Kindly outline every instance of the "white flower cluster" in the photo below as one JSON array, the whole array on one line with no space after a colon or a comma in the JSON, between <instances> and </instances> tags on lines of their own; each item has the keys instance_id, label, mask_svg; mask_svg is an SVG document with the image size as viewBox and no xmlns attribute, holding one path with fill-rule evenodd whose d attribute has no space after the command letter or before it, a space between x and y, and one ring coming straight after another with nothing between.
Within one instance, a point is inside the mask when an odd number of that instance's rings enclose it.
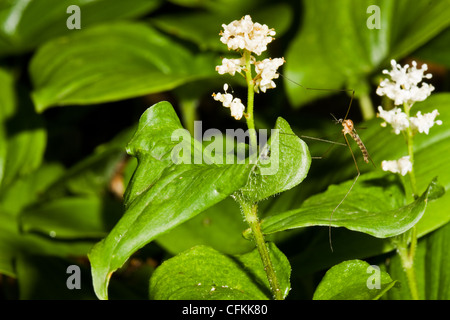
<instances>
[{"instance_id":1,"label":"white flower cluster","mask_svg":"<svg viewBox=\"0 0 450 320\"><path fill-rule=\"evenodd\" d=\"M253 23L250 16L247 15L240 20L236 20L227 25L223 24L222 26L224 30L220 34L221 36L220 41L228 46L229 50L241 50L245 49L259 55L264 51L267 50L267 44L273 40L273 36L277 33L272 29L269 29L267 25L262 25L258 23Z\"/></svg>"},{"instance_id":2,"label":"white flower cluster","mask_svg":"<svg viewBox=\"0 0 450 320\"><path fill-rule=\"evenodd\" d=\"M426 64L422 65L421 69L417 69L417 64L414 60L411 67L407 64L403 67L394 60L391 60L392 69L391 71L383 70L383 74L388 74L391 78L391 80L385 78L377 89L376 93L381 96L385 95L394 101L394 105L401 105L405 103L412 104L415 102L425 100L431 93L435 88L431 85L424 83L419 88L419 84L424 78L431 79L432 75L430 74L424 75L424 73L428 68Z\"/></svg>"},{"instance_id":3,"label":"white flower cluster","mask_svg":"<svg viewBox=\"0 0 450 320\"><path fill-rule=\"evenodd\" d=\"M407 173L412 171L412 164L409 156L405 156L397 160L382 161L381 165L383 170L385 171L389 171L395 173L400 173L404 177Z\"/></svg>"},{"instance_id":4,"label":"white flower cluster","mask_svg":"<svg viewBox=\"0 0 450 320\"><path fill-rule=\"evenodd\" d=\"M268 58L261 61L257 61L255 64L255 69L257 73L255 80L255 91L259 93L259 89L260 90L265 93L267 89L271 89L277 87L273 79L278 79L279 75L276 70L285 62L284 58L278 58L272 59Z\"/></svg>"},{"instance_id":5,"label":"white flower cluster","mask_svg":"<svg viewBox=\"0 0 450 320\"><path fill-rule=\"evenodd\" d=\"M267 49L267 44L274 40L275 31L264 24L254 23L249 15L247 15L241 19L234 21L227 25L223 24L222 26L224 30L220 33L222 42L227 45L229 50L239 51L244 50L259 55ZM253 79L254 87L254 91L258 93L261 91L265 93L267 89L271 89L277 87L273 80L279 77L277 69L286 62L284 58L266 59L260 61L256 61L255 57L250 54L250 64L255 66L256 75ZM237 73L246 76L243 71L246 71L246 59L243 54L242 57L237 59L232 59L224 58L221 65L216 66L216 71L220 74L229 74L233 76ZM233 99L231 94L226 93L226 89L224 94L213 94L215 100L222 102L224 106L231 108L232 116L237 119L241 118L245 109L240 101L235 102L236 98Z\"/></svg>"},{"instance_id":6,"label":"white flower cluster","mask_svg":"<svg viewBox=\"0 0 450 320\"><path fill-rule=\"evenodd\" d=\"M218 101L222 102L223 106L231 109L231 116L235 118L236 120L240 120L242 118L245 107L239 98L233 98L232 94L228 93L227 92L228 88L228 84L224 84L223 88L225 93L224 94L220 93L213 93L212 95L216 101Z\"/></svg>"},{"instance_id":7,"label":"white flower cluster","mask_svg":"<svg viewBox=\"0 0 450 320\"><path fill-rule=\"evenodd\" d=\"M380 105L377 110L379 111L378 116L386 121L381 124L384 128L388 122L393 128L396 135L410 127L414 133L422 133L429 134L429 129L435 125L442 125L442 120L435 120L436 116L440 114L437 109L434 110L430 113L423 114L419 111L417 112L416 117L408 117L406 113L399 108L395 108L386 112Z\"/></svg>"},{"instance_id":8,"label":"white flower cluster","mask_svg":"<svg viewBox=\"0 0 450 320\"><path fill-rule=\"evenodd\" d=\"M431 127L435 125L442 125L442 120L435 120L439 114L438 109L422 115L420 111L417 112L415 117L408 116L410 108L416 102L425 100L435 88L431 85L424 83L419 86L423 79L431 79L432 75L423 73L429 68L424 63L421 68L417 70L417 64L414 60L411 67L407 64L403 67L394 60L391 59L392 71L383 70L383 73L389 75L392 80L386 79L382 80L376 92L380 96L385 95L393 101L395 105L403 105L407 113L396 107L391 110L387 111L380 106L378 108L378 116L385 121L381 125L385 127L387 123L391 125L395 134L406 131L409 127L409 134L423 133L428 134ZM410 156L404 156L398 160L382 161L382 170L395 173L399 173L403 176L412 171L413 164L410 160Z\"/></svg>"},{"instance_id":9,"label":"white flower cluster","mask_svg":"<svg viewBox=\"0 0 450 320\"><path fill-rule=\"evenodd\" d=\"M222 61L222 65L218 66L216 66L216 71L220 74L224 74L228 73L233 76L234 76L236 72L240 73L242 69L243 69L245 65L245 60L243 56L242 58L238 59L230 59L224 58Z\"/></svg>"}]
</instances>

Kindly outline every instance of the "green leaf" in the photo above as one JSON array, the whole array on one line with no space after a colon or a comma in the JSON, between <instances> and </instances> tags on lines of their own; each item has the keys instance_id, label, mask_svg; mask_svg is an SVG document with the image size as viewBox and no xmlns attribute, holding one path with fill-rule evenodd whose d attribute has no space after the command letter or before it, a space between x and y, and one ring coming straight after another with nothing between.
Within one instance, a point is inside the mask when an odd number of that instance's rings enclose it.
<instances>
[{"instance_id":1,"label":"green leaf","mask_svg":"<svg viewBox=\"0 0 450 320\"><path fill-rule=\"evenodd\" d=\"M12 182L17 178L28 174L32 172L41 165L42 160L46 145L47 136L42 118L34 112L31 102L29 100L29 93L15 84L12 74L0 69L0 93L2 97L0 99L0 180L2 189Z\"/></svg>"},{"instance_id":2,"label":"green leaf","mask_svg":"<svg viewBox=\"0 0 450 320\"><path fill-rule=\"evenodd\" d=\"M68 239L99 238L105 236L108 230L108 226L106 222L108 217L117 217L121 209L121 206L99 198L90 196L92 197L68 197L46 202L27 208L21 215L21 226L23 231L28 232L39 232L48 235L53 238Z\"/></svg>"},{"instance_id":3,"label":"green leaf","mask_svg":"<svg viewBox=\"0 0 450 320\"><path fill-rule=\"evenodd\" d=\"M16 105L16 101L14 84L14 80L11 73L3 69L0 69L0 187L5 174L5 170L7 155L8 148L7 147L7 134L6 121L14 112Z\"/></svg>"},{"instance_id":4,"label":"green leaf","mask_svg":"<svg viewBox=\"0 0 450 320\"><path fill-rule=\"evenodd\" d=\"M23 209L38 201L42 195L46 192L47 188L51 185L63 175L65 170L61 164L44 164L36 170L29 174L15 180L9 185L7 189L3 190L0 196L0 212L6 212L14 216L18 216Z\"/></svg>"},{"instance_id":5,"label":"green leaf","mask_svg":"<svg viewBox=\"0 0 450 320\"><path fill-rule=\"evenodd\" d=\"M30 64L30 72L34 88L33 97L37 111L41 112L50 106L74 104L91 104L119 100L172 89L184 83L197 79L213 75L215 62L210 55L204 54L193 55L185 48L144 24L123 22L94 27L48 42L37 51Z\"/></svg>"},{"instance_id":6,"label":"green leaf","mask_svg":"<svg viewBox=\"0 0 450 320\"><path fill-rule=\"evenodd\" d=\"M266 146L270 152L269 159L262 159L268 156L259 156L257 168L253 171L248 184L242 191L243 196L254 202L256 202L278 193L291 189L301 183L305 178L308 172L311 162L311 158L306 143L294 134L286 120L279 116L271 136Z\"/></svg>"},{"instance_id":7,"label":"green leaf","mask_svg":"<svg viewBox=\"0 0 450 320\"><path fill-rule=\"evenodd\" d=\"M426 298L430 300L450 300L450 257L448 254L448 249L450 246L450 225L448 222L446 225L432 233L426 240L425 269L425 277Z\"/></svg>"},{"instance_id":8,"label":"green leaf","mask_svg":"<svg viewBox=\"0 0 450 320\"><path fill-rule=\"evenodd\" d=\"M19 0L15 1L9 1L0 8L0 56L22 53L32 49L38 45L54 37L65 35L80 31L68 29L66 22L73 13L67 13L68 6L76 5L80 8L81 24L81 29L88 29L100 23L117 19L127 19L141 16L157 8L162 1L156 0L130 0L125 7L121 0L94 0L90 1L74 0L44 0L36 1Z\"/></svg>"},{"instance_id":9,"label":"green leaf","mask_svg":"<svg viewBox=\"0 0 450 320\"><path fill-rule=\"evenodd\" d=\"M15 262L19 255L24 254L48 255L60 257L79 256L86 255L92 246L93 242L84 240L76 241L56 241L52 238L34 234L25 233L21 232L17 219L12 215L7 212L3 211L0 214L0 272L15 278L16 274Z\"/></svg>"},{"instance_id":10,"label":"green leaf","mask_svg":"<svg viewBox=\"0 0 450 320\"><path fill-rule=\"evenodd\" d=\"M345 86L356 90L356 94L368 94L370 80L368 76L382 67L391 59L399 59L412 52L431 39L450 24L450 8L448 0L437 1L432 3L428 1L415 1L413 6L408 0L393 1L387 0L355 0L335 1L331 0L319 1L309 0L304 2L305 16L298 35L292 43L286 55L286 62L285 73L288 78L301 84L306 87L317 88L338 89ZM289 98L293 105L298 106L322 96L333 94L333 91L308 91L286 80L287 91ZM369 29L366 24L373 13L367 13L367 9L372 5L379 6L380 18L380 29ZM404 18L398 20L399 15Z\"/></svg>"},{"instance_id":11,"label":"green leaf","mask_svg":"<svg viewBox=\"0 0 450 320\"><path fill-rule=\"evenodd\" d=\"M434 190L435 181L434 180L420 198L408 205L404 205L404 194L400 183L391 175L375 173L362 175L348 196L331 217L332 212L344 197L353 183L353 179L337 186L332 185L323 193L311 197L298 209L289 211L265 218L262 222L262 230L266 233L272 233L290 229L311 226L324 226L343 227L355 231L363 232L379 238L391 237L402 233L408 230L417 223L424 214L431 191Z\"/></svg>"},{"instance_id":12,"label":"green leaf","mask_svg":"<svg viewBox=\"0 0 450 320\"><path fill-rule=\"evenodd\" d=\"M246 184L251 166L243 164L225 165L208 164L204 163L194 164L194 156L188 157L184 154L183 162L178 162L179 158L173 158L172 149L179 144L191 150L198 144L189 135L187 140L175 141L171 138L177 129L183 132L180 122L172 106L166 102L161 102L149 108L141 117L137 131L127 148L128 153L137 156L139 164L128 187L132 191L127 192L126 203L127 209L124 215L108 236L94 247L89 255L92 267L94 286L97 296L103 299L107 298L107 288L110 275L125 262L131 254L163 233L192 218L209 207L221 201Z\"/></svg>"},{"instance_id":13,"label":"green leaf","mask_svg":"<svg viewBox=\"0 0 450 320\"><path fill-rule=\"evenodd\" d=\"M435 38L415 52L413 55L423 61L428 61L446 66L448 68L450 68L450 28L448 28L440 34Z\"/></svg>"},{"instance_id":14,"label":"green leaf","mask_svg":"<svg viewBox=\"0 0 450 320\"><path fill-rule=\"evenodd\" d=\"M196 245L206 245L225 254L241 254L249 251L254 247L254 243L243 238L242 233L248 226L243 220L239 207L240 206L230 197L207 209L203 212L192 219L178 226L172 230L158 237L156 241L159 245L173 254L177 254L190 248Z\"/></svg>"},{"instance_id":15,"label":"green leaf","mask_svg":"<svg viewBox=\"0 0 450 320\"><path fill-rule=\"evenodd\" d=\"M370 266L367 262L359 260L349 260L341 263L331 268L327 272L315 291L313 299L316 300L377 300L386 292L396 284L386 272L380 271L379 266Z\"/></svg>"},{"instance_id":16,"label":"green leaf","mask_svg":"<svg viewBox=\"0 0 450 320\"><path fill-rule=\"evenodd\" d=\"M206 246L197 246L166 261L156 269L150 280L150 298L157 300L221 300L225 299L232 300L263 300L272 298L268 281L257 249L247 254L235 256L228 256ZM277 274L281 289L286 297L290 289L290 266L286 257L273 243L269 243L269 251Z\"/></svg>"}]
</instances>

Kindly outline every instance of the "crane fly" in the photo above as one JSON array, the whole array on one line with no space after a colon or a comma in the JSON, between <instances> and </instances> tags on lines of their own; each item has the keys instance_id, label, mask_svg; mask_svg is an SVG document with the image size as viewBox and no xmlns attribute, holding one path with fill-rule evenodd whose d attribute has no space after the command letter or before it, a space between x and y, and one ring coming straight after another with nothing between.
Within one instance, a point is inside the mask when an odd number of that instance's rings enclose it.
<instances>
[{"instance_id":1,"label":"crane fly","mask_svg":"<svg viewBox=\"0 0 450 320\"><path fill-rule=\"evenodd\" d=\"M373 162L371 158L367 149L355 129L354 124L352 120L347 118L349 114L352 104L354 98L355 90L351 89L347 90L343 89L329 89L309 88L302 85L291 80L280 74L283 77L297 85L307 90L334 91L344 92L342 91L352 92L350 101L345 117L342 119L338 119L332 114L331 114L334 119L336 123L340 123L342 126L342 134L345 140L345 144L340 145L347 145L350 151L357 173L357 174L351 186L345 195L342 199L337 205L331 213L329 221L329 242L331 251L333 251L331 236L331 225L333 216L336 211L346 199L352 190L356 183L360 175L360 171L357 163L355 155L350 145L347 135L351 137L356 143L361 151L363 158L366 163L369 163L369 160ZM340 144L340 143L318 138L311 137L305 136L301 136L301 137L313 139L330 143Z\"/></svg>"}]
</instances>

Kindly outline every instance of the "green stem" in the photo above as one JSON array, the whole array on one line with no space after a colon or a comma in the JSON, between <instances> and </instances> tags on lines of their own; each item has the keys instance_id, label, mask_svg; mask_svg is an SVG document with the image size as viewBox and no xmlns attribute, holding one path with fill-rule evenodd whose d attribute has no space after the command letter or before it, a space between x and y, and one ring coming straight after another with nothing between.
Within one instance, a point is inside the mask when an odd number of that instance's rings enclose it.
<instances>
[{"instance_id":1,"label":"green stem","mask_svg":"<svg viewBox=\"0 0 450 320\"><path fill-rule=\"evenodd\" d=\"M367 94L363 94L359 96L359 102L362 115L362 116L364 120L369 120L375 117L375 113L372 102L369 95Z\"/></svg>"},{"instance_id":2,"label":"green stem","mask_svg":"<svg viewBox=\"0 0 450 320\"><path fill-rule=\"evenodd\" d=\"M245 72L245 76L247 84L248 89L247 104L247 112L245 116L250 137L250 143L251 151L256 151L257 143L257 139L255 127L254 122L254 116L253 112L254 106L254 83L252 75L251 66L251 52L246 50L245 49L244 55L246 63Z\"/></svg>"},{"instance_id":3,"label":"green stem","mask_svg":"<svg viewBox=\"0 0 450 320\"><path fill-rule=\"evenodd\" d=\"M182 115L182 119L184 127L189 131L192 136L194 136L194 123L196 119L197 121L197 114L198 100L196 99L180 99L180 107Z\"/></svg>"},{"instance_id":4,"label":"green stem","mask_svg":"<svg viewBox=\"0 0 450 320\"><path fill-rule=\"evenodd\" d=\"M250 203L245 200L241 199L240 202L244 215L246 221L249 225L251 229L252 233L256 246L261 258L274 299L279 300L283 300L283 293L281 292L277 277L270 257L268 248L265 241L264 236L260 227L260 223L257 214L257 207L258 207L256 203Z\"/></svg>"},{"instance_id":5,"label":"green stem","mask_svg":"<svg viewBox=\"0 0 450 320\"><path fill-rule=\"evenodd\" d=\"M270 257L268 248L265 241L261 228L257 212L258 207L256 203L251 203L246 200L241 198L239 201L243 210L245 220L249 225L258 251L261 258L274 299L279 300L283 300L283 294L280 289L279 283ZM254 83L251 66L251 52L246 50L244 51L245 63L245 76L248 88L247 107L247 111L245 115L250 138L250 153L256 155L257 139L254 121Z\"/></svg>"},{"instance_id":6,"label":"green stem","mask_svg":"<svg viewBox=\"0 0 450 320\"><path fill-rule=\"evenodd\" d=\"M416 275L414 267L414 260L417 244L416 226L415 225L412 229L410 246L408 246L407 236L408 232L399 236L401 238L397 245L397 250L400 257L402 265L407 277L408 285L410 290L411 296L413 300L419 300L419 293L417 283Z\"/></svg>"},{"instance_id":7,"label":"green stem","mask_svg":"<svg viewBox=\"0 0 450 320\"><path fill-rule=\"evenodd\" d=\"M414 199L417 199L418 195L418 193L415 175L414 166L414 158L413 141L413 137L414 135L411 129L410 125L406 130L407 139L407 143L409 159L412 164L412 169L409 173L411 185L411 187ZM410 110L412 106L410 106L405 103L404 106L404 110L406 114L408 119L410 118Z\"/></svg>"}]
</instances>

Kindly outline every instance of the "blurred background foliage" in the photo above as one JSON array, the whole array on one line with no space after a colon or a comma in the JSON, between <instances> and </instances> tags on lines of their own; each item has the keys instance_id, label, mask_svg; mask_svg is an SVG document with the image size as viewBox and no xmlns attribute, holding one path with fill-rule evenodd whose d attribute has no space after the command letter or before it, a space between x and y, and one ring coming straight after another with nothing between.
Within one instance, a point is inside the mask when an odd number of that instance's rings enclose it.
<instances>
[{"instance_id":1,"label":"blurred background foliage","mask_svg":"<svg viewBox=\"0 0 450 320\"><path fill-rule=\"evenodd\" d=\"M217 75L215 68L223 57L234 57L219 40L220 27L249 13L254 20L275 29L277 35L266 56L286 58L286 63L277 82L277 89L256 97L255 107L258 128L271 128L277 116L284 116L300 134L334 140L339 136L339 129L331 122L330 112L340 118L346 113L350 99L348 92L335 89L355 89L357 94L349 115L367 129L359 133L376 163L402 155L402 141L382 129L374 116L378 105L388 103L373 95L383 70L389 67L390 59L407 62L413 59L428 63L436 93L419 110L439 109L444 124L417 142L417 181L423 190L435 175L447 190L450 186L450 156L449 143L450 104L448 71L450 67L450 1L377 0L287 0L277 1L255 0L130 0L125 3L120 0L0 0L0 299L94 299L87 253L95 242L104 237L123 213L122 195L137 163L125 154L125 148L142 113L152 104L166 99L174 105L186 128L193 132L193 120L202 120L203 129L245 127L244 122L233 121L227 110L211 98L211 93L221 91L224 82L230 83L236 95L245 101L245 91L238 79ZM254 246L240 235L245 228L237 203L227 199L158 239L138 252L111 280L110 298L148 298L148 277L163 260L197 244L206 244L222 252L232 254L249 252ZM310 228L272 236L291 261L293 290L288 298L310 298L324 270L336 263L350 258L369 258L378 264L390 259L388 242L345 230L336 230L334 234L334 254L329 251L327 228ZM261 203L262 215L275 214L299 206L304 199L334 183L355 177L355 168L348 151L336 146L324 159L314 163L309 176L301 186ZM442 228L450 219L448 212L450 198L448 194L431 204L419 227L424 262L450 247L449 227ZM448 291L441 290L433 267L426 265L422 276L438 286L423 286L424 297L450 298ZM81 267L82 290L68 290L66 269L71 263ZM65 11L72 4L81 8L81 30L69 30L65 23L71 14ZM366 10L371 4L380 7L381 29L369 29L366 22L373 13ZM310 145L312 155L322 155L329 146L313 141ZM389 298L408 298L406 290L399 290ZM305 90L304 87L335 90ZM374 169L360 165L362 171Z\"/></svg>"}]
</instances>

